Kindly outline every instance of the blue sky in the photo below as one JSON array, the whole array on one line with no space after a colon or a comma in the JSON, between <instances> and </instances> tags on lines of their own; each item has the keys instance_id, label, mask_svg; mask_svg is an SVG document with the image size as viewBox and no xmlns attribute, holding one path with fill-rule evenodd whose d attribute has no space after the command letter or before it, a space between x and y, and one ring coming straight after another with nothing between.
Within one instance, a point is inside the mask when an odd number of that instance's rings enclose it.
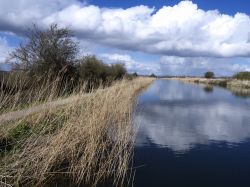
<instances>
[{"instance_id":1,"label":"blue sky","mask_svg":"<svg viewBox=\"0 0 250 187\"><path fill-rule=\"evenodd\" d=\"M112 63L121 62L125 64L130 72L137 72L141 74L149 74L153 73L161 75L201 75L206 71L213 71L219 76L231 75L239 71L250 71L250 1L242 0L200 0L188 1L166 0L153 0L149 1L143 0L89 0L85 1L71 0L39 0L35 1L31 0L8 0L10 1L0 0L0 67L7 68L5 60L9 52L13 50L19 43L25 39L25 30L33 24L39 25L38 27L45 28L53 23L57 23L61 26L66 26L71 28L76 34L76 38L80 43L83 54L94 54L107 63Z\"/></svg>"},{"instance_id":2,"label":"blue sky","mask_svg":"<svg viewBox=\"0 0 250 187\"><path fill-rule=\"evenodd\" d=\"M193 0L192 2L196 3L199 7L200 8L204 10L210 10L217 9L222 13L233 15L238 12L243 12L249 14L250 14L250 1L244 0ZM104 7L113 7L120 8L118 7L127 8L139 5L147 5L151 7L161 8L163 6L172 6L177 4L182 0L88 0L88 3Z\"/></svg>"}]
</instances>

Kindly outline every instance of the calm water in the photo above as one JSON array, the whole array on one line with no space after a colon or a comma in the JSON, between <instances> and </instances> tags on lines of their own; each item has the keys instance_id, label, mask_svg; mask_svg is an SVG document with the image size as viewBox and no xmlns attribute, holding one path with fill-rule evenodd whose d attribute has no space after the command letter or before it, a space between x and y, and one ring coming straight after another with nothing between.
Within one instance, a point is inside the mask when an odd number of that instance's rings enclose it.
<instances>
[{"instance_id":1,"label":"calm water","mask_svg":"<svg viewBox=\"0 0 250 187\"><path fill-rule=\"evenodd\" d=\"M250 186L250 98L246 97L238 97L226 89L215 87L214 88L182 83L177 81L167 80L156 80L153 85L140 96L138 105L135 116L135 121L140 124L136 141L134 159L134 167L136 167L136 174L134 180L134 186L147 187L147 186L192 187L227 187L232 186L237 187Z\"/></svg>"}]
</instances>

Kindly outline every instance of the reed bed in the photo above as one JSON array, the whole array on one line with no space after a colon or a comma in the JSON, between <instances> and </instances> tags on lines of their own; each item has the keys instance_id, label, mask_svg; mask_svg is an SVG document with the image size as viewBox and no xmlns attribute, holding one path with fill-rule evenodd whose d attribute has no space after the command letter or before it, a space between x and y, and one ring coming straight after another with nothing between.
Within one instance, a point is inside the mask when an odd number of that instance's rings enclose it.
<instances>
[{"instance_id":1,"label":"reed bed","mask_svg":"<svg viewBox=\"0 0 250 187\"><path fill-rule=\"evenodd\" d=\"M58 76L53 77L51 73L42 77L30 78L29 74L24 72L13 72L0 77L0 114L10 111L18 110L42 103L48 102L59 98L64 97L69 95L69 93L74 93L85 92L85 87L83 82L78 84L82 86L77 86L73 85L73 83L68 81L64 81L62 76L58 75Z\"/></svg>"},{"instance_id":2,"label":"reed bed","mask_svg":"<svg viewBox=\"0 0 250 187\"><path fill-rule=\"evenodd\" d=\"M110 180L114 186L126 186L129 181L129 165L133 149L134 133L132 126L132 111L136 96L140 90L148 86L154 80L150 78L137 78L133 80L124 80L114 83L111 87L105 88L100 88L90 93L80 92L73 94L67 98L74 98L65 104L46 108L40 111L36 111L23 116L19 119L6 121L0 125L0 183L5 185L16 186L56 186L61 181L68 186L77 186L81 185L96 186Z\"/></svg>"},{"instance_id":3,"label":"reed bed","mask_svg":"<svg viewBox=\"0 0 250 187\"><path fill-rule=\"evenodd\" d=\"M230 89L241 89L239 88L245 89L249 89L250 87L250 80L239 80L235 78L216 78L211 79L203 78L198 78L187 77L183 78L179 77L176 77L172 78L165 78L168 79L172 79L181 81L191 83L205 84L210 85L216 85L229 88Z\"/></svg>"}]
</instances>

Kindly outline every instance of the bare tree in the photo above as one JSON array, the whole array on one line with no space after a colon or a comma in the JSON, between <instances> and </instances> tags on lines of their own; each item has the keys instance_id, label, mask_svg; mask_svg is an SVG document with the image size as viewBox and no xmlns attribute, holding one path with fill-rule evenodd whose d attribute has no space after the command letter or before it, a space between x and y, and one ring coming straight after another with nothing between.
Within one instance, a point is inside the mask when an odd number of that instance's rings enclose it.
<instances>
[{"instance_id":1,"label":"bare tree","mask_svg":"<svg viewBox=\"0 0 250 187\"><path fill-rule=\"evenodd\" d=\"M15 59L17 68L27 71L33 75L43 76L44 74L49 72L53 74L57 75L61 73L68 73L74 68L74 64L78 51L78 43L72 39L73 36L72 31L66 28L58 28L57 24L53 24L46 30L41 30L34 25L33 28L29 29L27 33L27 40L25 43L21 43L19 47L17 47L15 51L11 53L11 58Z\"/></svg>"}]
</instances>

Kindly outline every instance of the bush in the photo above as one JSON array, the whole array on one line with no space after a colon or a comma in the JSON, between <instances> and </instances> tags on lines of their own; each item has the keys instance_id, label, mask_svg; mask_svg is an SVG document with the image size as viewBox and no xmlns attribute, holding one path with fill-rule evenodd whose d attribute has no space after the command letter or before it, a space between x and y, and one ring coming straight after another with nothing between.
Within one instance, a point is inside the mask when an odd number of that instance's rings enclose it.
<instances>
[{"instance_id":1,"label":"bush","mask_svg":"<svg viewBox=\"0 0 250 187\"><path fill-rule=\"evenodd\" d=\"M214 78L214 76L215 76L213 72L206 72L204 75L204 77L210 79L210 78Z\"/></svg>"},{"instance_id":2,"label":"bush","mask_svg":"<svg viewBox=\"0 0 250 187\"><path fill-rule=\"evenodd\" d=\"M137 72L134 72L132 75L133 77L137 77L138 76Z\"/></svg>"},{"instance_id":3,"label":"bush","mask_svg":"<svg viewBox=\"0 0 250 187\"><path fill-rule=\"evenodd\" d=\"M104 63L100 60L98 59L94 56L86 56L79 61L78 70L80 79L87 82L87 88L95 88L102 84L103 86L107 85L113 81L114 80L122 79L125 74L126 74L126 70L123 64L115 64L109 65Z\"/></svg>"},{"instance_id":4,"label":"bush","mask_svg":"<svg viewBox=\"0 0 250 187\"><path fill-rule=\"evenodd\" d=\"M126 73L127 72L125 67L124 64L119 64L119 63L117 64L112 64L109 71L111 72L109 76L111 76L111 78L115 80L122 79L123 77Z\"/></svg>"},{"instance_id":5,"label":"bush","mask_svg":"<svg viewBox=\"0 0 250 187\"><path fill-rule=\"evenodd\" d=\"M14 65L14 69L21 70L29 72L30 76L37 81L48 77L43 75L51 75L52 79L58 76L62 76L68 80L72 79L75 75L75 69L74 64L78 51L78 45L72 38L72 31L66 28L58 28L57 24L52 24L47 30L40 30L35 26L27 31L27 41L23 44L16 48L10 55L12 60L14 59L17 63Z\"/></svg>"},{"instance_id":6,"label":"bush","mask_svg":"<svg viewBox=\"0 0 250 187\"><path fill-rule=\"evenodd\" d=\"M150 77L154 77L155 79L156 75L152 73L150 76Z\"/></svg>"},{"instance_id":7,"label":"bush","mask_svg":"<svg viewBox=\"0 0 250 187\"><path fill-rule=\"evenodd\" d=\"M247 72L242 72L236 73L233 77L240 80L250 80L250 72L249 72L245 71Z\"/></svg>"},{"instance_id":8,"label":"bush","mask_svg":"<svg viewBox=\"0 0 250 187\"><path fill-rule=\"evenodd\" d=\"M99 60L94 56L86 56L79 61L79 66L78 68L80 79L94 82L101 81L99 80L106 81L108 74L108 68L106 64Z\"/></svg>"}]
</instances>

